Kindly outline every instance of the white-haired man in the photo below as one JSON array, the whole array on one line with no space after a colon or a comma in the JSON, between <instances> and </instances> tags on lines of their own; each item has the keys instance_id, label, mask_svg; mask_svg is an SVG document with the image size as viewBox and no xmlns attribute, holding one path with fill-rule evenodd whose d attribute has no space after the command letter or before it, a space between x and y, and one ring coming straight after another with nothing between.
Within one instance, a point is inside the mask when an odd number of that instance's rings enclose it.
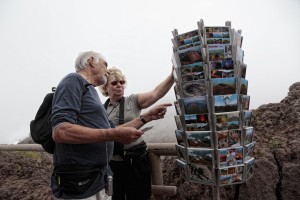
<instances>
[{"instance_id":1,"label":"white-haired man","mask_svg":"<svg viewBox=\"0 0 300 200\"><path fill-rule=\"evenodd\" d=\"M165 115L167 106L172 104L161 104L143 114L144 119L137 118L127 123L114 128L114 126L109 120L97 92L94 87L99 86L106 83L108 75L106 59L99 53L90 51L81 53L76 60L75 65L76 73L70 73L63 78L58 85L54 95L52 114L50 118L50 123L53 129L52 136L56 144L53 158L54 160L54 168L51 180L51 188L55 197L59 199L111 199L105 193L105 184L106 176L110 175L110 169L108 163L112 157L113 149L113 141L115 141L127 144L137 140L143 134L142 130L136 130L144 125L143 120L151 121L161 118Z\"/></svg>"}]
</instances>

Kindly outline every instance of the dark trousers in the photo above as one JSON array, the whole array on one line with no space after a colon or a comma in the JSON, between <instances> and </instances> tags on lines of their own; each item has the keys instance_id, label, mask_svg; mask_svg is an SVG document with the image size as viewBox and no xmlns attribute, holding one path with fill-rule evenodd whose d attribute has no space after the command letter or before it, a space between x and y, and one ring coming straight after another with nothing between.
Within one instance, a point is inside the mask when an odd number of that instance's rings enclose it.
<instances>
[{"instance_id":1,"label":"dark trousers","mask_svg":"<svg viewBox=\"0 0 300 200\"><path fill-rule=\"evenodd\" d=\"M112 200L149 200L151 195L151 183L150 168L150 164L147 156L144 156L141 158L123 161L111 161L110 166L114 174L113 177L113 193Z\"/></svg>"}]
</instances>

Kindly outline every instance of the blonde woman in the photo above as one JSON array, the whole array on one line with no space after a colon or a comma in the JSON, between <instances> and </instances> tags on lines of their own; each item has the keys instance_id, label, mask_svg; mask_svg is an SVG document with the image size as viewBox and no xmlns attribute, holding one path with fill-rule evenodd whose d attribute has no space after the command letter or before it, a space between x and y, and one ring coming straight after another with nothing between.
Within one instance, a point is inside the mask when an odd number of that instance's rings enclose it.
<instances>
[{"instance_id":1,"label":"blonde woman","mask_svg":"<svg viewBox=\"0 0 300 200\"><path fill-rule=\"evenodd\" d=\"M146 200L150 199L151 193L151 186L150 167L147 154L147 147L145 142L142 137L136 141L124 146L121 145L117 150L115 148L115 154L111 160L110 165L114 173L113 192L113 200ZM140 117L141 121L145 124L150 120L141 115L141 110L147 108L152 105L165 95L171 88L174 82L173 73L172 73L164 80L156 86L153 90L146 92L134 94L124 97L124 92L127 81L125 76L120 69L113 67L108 69L109 75L107 83L99 87L100 90L103 95L109 97L104 105L108 114L109 119L117 125L127 122L137 117ZM163 118L163 116L158 116L158 118ZM116 142L115 146L119 146Z\"/></svg>"}]
</instances>

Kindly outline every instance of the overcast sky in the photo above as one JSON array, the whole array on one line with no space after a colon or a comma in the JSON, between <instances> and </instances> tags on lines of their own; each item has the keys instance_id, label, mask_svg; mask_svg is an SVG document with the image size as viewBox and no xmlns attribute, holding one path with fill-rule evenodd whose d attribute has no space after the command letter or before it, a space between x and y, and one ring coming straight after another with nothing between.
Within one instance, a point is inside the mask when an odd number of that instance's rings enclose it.
<instances>
[{"instance_id":1,"label":"overcast sky","mask_svg":"<svg viewBox=\"0 0 300 200\"><path fill-rule=\"evenodd\" d=\"M136 0L108 1L92 0L0 0L0 66L1 70L0 89L1 96L0 113L0 144L8 144L20 140L29 135L29 123L34 116L46 93L50 91L52 86L56 86L62 77L68 73L74 71L74 61L79 52L89 50L101 52L107 59L109 66L116 66L122 69L129 81L126 94L136 93L150 90L171 72L172 41L172 30L177 29L179 34L197 29L197 22L203 18L205 26L224 26L226 21L231 21L232 28L241 29L244 37L243 46L245 53L244 61L248 65L246 76L248 82L248 93L251 97L250 108L254 109L263 104L272 103L279 103L287 94L290 85L299 81L300 73L299 59L300 53L300 0L294 0L198 0L154 0L148 1ZM176 99L172 89L161 102L172 102ZM107 99L100 95L102 101Z\"/></svg>"}]
</instances>

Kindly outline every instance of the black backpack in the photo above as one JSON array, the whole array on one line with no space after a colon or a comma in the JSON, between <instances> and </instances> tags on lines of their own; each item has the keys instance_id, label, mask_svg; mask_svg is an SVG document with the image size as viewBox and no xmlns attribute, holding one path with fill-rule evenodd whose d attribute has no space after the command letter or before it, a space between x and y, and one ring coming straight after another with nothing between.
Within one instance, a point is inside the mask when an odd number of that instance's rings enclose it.
<instances>
[{"instance_id":1,"label":"black backpack","mask_svg":"<svg viewBox=\"0 0 300 200\"><path fill-rule=\"evenodd\" d=\"M49 118L52 112L52 100L54 95L55 87L52 87L52 92L47 94L44 99L38 110L36 114L35 119L30 122L30 133L32 138L35 143L40 144L41 144L44 150L49 153L52 154L54 153L55 143L52 138L52 128L49 123Z\"/></svg>"}]
</instances>

